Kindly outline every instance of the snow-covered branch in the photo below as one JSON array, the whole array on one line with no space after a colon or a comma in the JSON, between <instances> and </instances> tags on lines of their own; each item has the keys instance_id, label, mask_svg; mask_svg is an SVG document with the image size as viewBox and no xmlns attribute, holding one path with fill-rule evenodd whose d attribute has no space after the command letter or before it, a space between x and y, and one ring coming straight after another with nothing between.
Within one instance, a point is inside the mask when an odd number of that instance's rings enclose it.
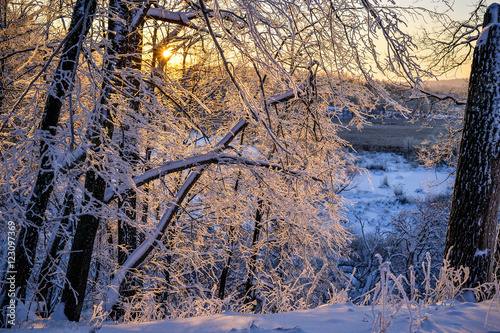
<instances>
[{"instance_id":1,"label":"snow-covered branch","mask_svg":"<svg viewBox=\"0 0 500 333\"><path fill-rule=\"evenodd\" d=\"M167 174L191 168L197 166L218 162L220 158L218 155L222 149L226 148L229 143L233 140L235 136L243 130L249 123L244 119L241 119L216 145L214 150L212 152L187 158L183 160L169 162L159 167L147 171L143 174L133 178L134 184L125 184L115 189L108 188L105 193L104 199L104 203L108 203L120 194L132 189L135 186L140 186Z\"/></svg>"},{"instance_id":2,"label":"snow-covered branch","mask_svg":"<svg viewBox=\"0 0 500 333\"><path fill-rule=\"evenodd\" d=\"M141 7L137 10L135 12L130 24L128 28L129 33L130 33L136 30L143 21L146 16L148 15L152 2L151 0L148 1L142 4Z\"/></svg>"},{"instance_id":3,"label":"snow-covered branch","mask_svg":"<svg viewBox=\"0 0 500 333\"><path fill-rule=\"evenodd\" d=\"M220 151L225 148L231 142L235 135L248 125L247 119L241 119L216 145L214 150L209 153L194 156L178 161L171 161L159 167L147 171L143 174L133 178L133 184L124 184L115 189L109 188L106 190L103 202L108 203L114 199L119 195L135 187L143 185L164 175L191 168L195 166L204 165L214 163L237 163L234 159L228 155L224 156L219 155ZM266 100L266 105L272 105L289 100L296 97L304 89L304 85L299 85L298 93L292 89L282 94L272 96ZM249 164L264 166L265 162L260 162L245 160L239 159L244 164ZM280 166L270 164L265 167L282 170ZM291 171L286 171L292 173Z\"/></svg>"},{"instance_id":4,"label":"snow-covered branch","mask_svg":"<svg viewBox=\"0 0 500 333\"><path fill-rule=\"evenodd\" d=\"M198 167L196 170L192 171L175 197L168 203L166 213L163 215L154 231L148 235L145 241L128 257L126 261L117 271L114 276L114 278L108 289L106 298L105 309L108 313L111 310L118 300L120 292L120 288L130 270L135 268L142 263L155 247L156 242L160 240L173 217L175 216L181 204L189 191L199 178L204 170L204 167Z\"/></svg>"},{"instance_id":5,"label":"snow-covered branch","mask_svg":"<svg viewBox=\"0 0 500 333\"><path fill-rule=\"evenodd\" d=\"M304 90L305 88L305 84L301 84L296 90L292 89L285 92L281 94L271 96L266 100L266 104L269 106L295 98L301 94Z\"/></svg>"},{"instance_id":6,"label":"snow-covered branch","mask_svg":"<svg viewBox=\"0 0 500 333\"><path fill-rule=\"evenodd\" d=\"M60 172L66 173L70 170L77 166L80 162L84 160L87 155L87 151L86 147L80 147L75 150L71 152L67 155L64 155L59 158L56 163L60 168Z\"/></svg>"},{"instance_id":7,"label":"snow-covered branch","mask_svg":"<svg viewBox=\"0 0 500 333\"><path fill-rule=\"evenodd\" d=\"M105 310L110 312L119 297L119 290L129 271L142 263L154 248L157 241L161 239L166 229L177 212L184 199L204 171L204 167L199 166L196 170L192 171L173 199L168 203L166 211L152 234L148 235L145 241L135 250L130 255L122 266L118 270L115 274L113 281L109 287L106 299ZM245 119L241 119L217 144L213 152L214 154L218 153L223 149L246 127L248 123Z\"/></svg>"},{"instance_id":8,"label":"snow-covered branch","mask_svg":"<svg viewBox=\"0 0 500 333\"><path fill-rule=\"evenodd\" d=\"M191 22L192 19L198 17L198 14L195 12L176 12L167 10L163 8L150 8L147 12L147 17L160 21L169 23L178 24L187 27L198 29L198 28L195 24Z\"/></svg>"},{"instance_id":9,"label":"snow-covered branch","mask_svg":"<svg viewBox=\"0 0 500 333\"><path fill-rule=\"evenodd\" d=\"M467 101L467 99L461 99L456 96L452 94L440 94L427 90L420 89L420 92L430 97L433 97L439 100L447 100L447 99L451 100L458 105L465 105Z\"/></svg>"}]
</instances>

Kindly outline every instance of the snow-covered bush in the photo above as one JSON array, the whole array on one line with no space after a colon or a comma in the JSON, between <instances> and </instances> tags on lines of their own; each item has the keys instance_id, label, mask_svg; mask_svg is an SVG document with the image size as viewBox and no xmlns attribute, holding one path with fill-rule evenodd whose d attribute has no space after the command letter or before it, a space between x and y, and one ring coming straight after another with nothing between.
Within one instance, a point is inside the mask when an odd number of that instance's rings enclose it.
<instances>
[{"instance_id":1,"label":"snow-covered bush","mask_svg":"<svg viewBox=\"0 0 500 333\"><path fill-rule=\"evenodd\" d=\"M430 196L422 200L413 199L415 207L403 209L398 215L393 217L387 231L381 231L378 227L373 233L365 233L363 227L361 234L357 236L350 246L353 253L350 260L341 262L340 267L351 279L349 295L354 299L372 289L380 278L379 273L379 261L378 256L385 261L391 261L391 270L396 276L400 275L404 276L406 281L413 281L418 290L412 290L407 283L403 283L408 293L418 293L423 296L429 286L425 286L426 274L438 277L443 257L447 223L451 199L449 195L440 195L436 196ZM422 263L429 263L430 267L423 268Z\"/></svg>"}]
</instances>

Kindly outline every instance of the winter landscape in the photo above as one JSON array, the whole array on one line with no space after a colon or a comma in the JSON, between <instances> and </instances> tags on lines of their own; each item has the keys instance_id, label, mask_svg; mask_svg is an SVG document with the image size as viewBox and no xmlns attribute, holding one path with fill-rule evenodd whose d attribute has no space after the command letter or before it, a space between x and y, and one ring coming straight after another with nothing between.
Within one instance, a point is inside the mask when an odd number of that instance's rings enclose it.
<instances>
[{"instance_id":1,"label":"winter landscape","mask_svg":"<svg viewBox=\"0 0 500 333\"><path fill-rule=\"evenodd\" d=\"M415 332L500 332L499 253L500 147L500 5L482 0L465 2L418 0L411 4L401 0L178 0L26 0L0 0L0 330L58 332Z\"/></svg>"},{"instance_id":2,"label":"winter landscape","mask_svg":"<svg viewBox=\"0 0 500 333\"><path fill-rule=\"evenodd\" d=\"M18 332L42 331L47 332L131 332L135 331L168 333L191 332L221 333L228 332L350 332L354 333L380 331L387 326L386 332L500 332L500 298L497 296L491 300L478 303L474 300L455 294L452 298L439 302L406 301L397 305L390 302L379 304L361 306L352 304L344 295L340 295L338 304L325 304L310 310L301 310L276 314L266 314L254 315L225 311L217 315L159 321L121 324L96 318L92 325L85 323L68 323L64 316L55 314L49 320L41 320L33 317L27 328L15 330ZM365 220L364 232L368 234L376 231L391 232L391 219L403 210L413 211L417 208L414 202L435 196L450 197L453 183L453 168L447 167L435 169L412 163L400 154L384 152L360 152L357 157L359 166L365 169L363 173L356 176L350 189L344 193L347 203L349 224L355 234L361 234L360 223Z\"/></svg>"}]
</instances>

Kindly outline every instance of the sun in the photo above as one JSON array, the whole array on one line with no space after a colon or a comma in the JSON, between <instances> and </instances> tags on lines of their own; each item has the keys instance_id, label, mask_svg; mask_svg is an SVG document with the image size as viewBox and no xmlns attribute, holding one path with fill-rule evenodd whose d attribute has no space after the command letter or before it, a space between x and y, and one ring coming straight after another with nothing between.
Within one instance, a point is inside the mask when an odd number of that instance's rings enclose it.
<instances>
[{"instance_id":1,"label":"sun","mask_svg":"<svg viewBox=\"0 0 500 333\"><path fill-rule=\"evenodd\" d=\"M166 50L163 50L162 54L164 58L167 58L171 56L172 54L172 50L168 49L164 49Z\"/></svg>"}]
</instances>

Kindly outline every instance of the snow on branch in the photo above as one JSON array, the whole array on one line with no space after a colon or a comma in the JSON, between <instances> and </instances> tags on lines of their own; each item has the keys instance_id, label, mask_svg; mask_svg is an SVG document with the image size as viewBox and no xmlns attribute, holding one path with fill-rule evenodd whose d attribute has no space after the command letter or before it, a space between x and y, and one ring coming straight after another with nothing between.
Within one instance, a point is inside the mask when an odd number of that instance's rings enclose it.
<instances>
[{"instance_id":1,"label":"snow on branch","mask_svg":"<svg viewBox=\"0 0 500 333\"><path fill-rule=\"evenodd\" d=\"M204 170L204 166L199 166L196 170L192 171L173 199L168 203L166 211L160 220L157 226L152 233L148 235L146 239L137 249L133 251L122 266L118 269L110 286L109 286L105 304L106 311L111 311L118 300L120 292L120 288L129 272L141 264L153 250L156 244L161 238L172 219L176 214L184 199L196 182L200 177ZM216 155L229 144L248 124L247 120L241 119L217 144L213 152Z\"/></svg>"},{"instance_id":2,"label":"snow on branch","mask_svg":"<svg viewBox=\"0 0 500 333\"><path fill-rule=\"evenodd\" d=\"M79 147L79 148L73 151L72 151L67 155L63 155L56 160L56 165L60 166L60 171L63 173L67 173L68 171L72 169L85 159L87 155L87 147Z\"/></svg>"},{"instance_id":3,"label":"snow on branch","mask_svg":"<svg viewBox=\"0 0 500 333\"><path fill-rule=\"evenodd\" d=\"M218 156L221 150L227 147L228 144L233 140L235 136L245 128L248 124L247 120L241 119L216 145L214 150L212 152L187 158L183 160L169 162L159 167L147 171L141 175L133 178L134 184L124 184L116 189L110 188L106 189L103 202L108 203L120 194L132 189L134 186L140 186L167 174L187 169L192 167L219 162L219 157Z\"/></svg>"},{"instance_id":4,"label":"snow on branch","mask_svg":"<svg viewBox=\"0 0 500 333\"><path fill-rule=\"evenodd\" d=\"M154 231L148 235L146 239L137 249L132 252L125 262L116 272L113 280L108 289L105 305L105 311L110 312L118 300L120 292L120 287L124 281L129 271L135 268L142 263L155 247L156 242L160 240L172 219L176 214L181 204L189 191L199 178L204 170L204 167L199 167L194 171L192 171L174 198L168 203L166 212L162 217Z\"/></svg>"},{"instance_id":5,"label":"snow on branch","mask_svg":"<svg viewBox=\"0 0 500 333\"><path fill-rule=\"evenodd\" d=\"M111 311L113 307L119 299L120 291L120 287L125 280L127 275L131 270L136 268L147 258L163 235L170 224L171 220L175 217L183 201L196 182L201 176L206 167L199 164L215 163L228 164L236 164L262 167L273 170L278 170L291 175L304 175L305 173L298 171L289 170L279 165L261 161L250 160L240 156L236 156L220 153L249 123L243 118L218 142L215 148L212 152L183 160L170 162L158 168L149 171L140 176L134 178L135 184L142 184L153 179L156 179L162 175L171 172L185 169L191 166L198 165L196 169L191 172L173 199L169 202L165 213L152 233L148 234L146 240L135 250L130 255L122 266L116 272L113 280L108 289L105 306L106 311ZM104 201L108 202L116 195L107 189ZM116 191L120 193L129 189L131 187L125 186ZM314 177L310 177L314 180L322 181Z\"/></svg>"},{"instance_id":6,"label":"snow on branch","mask_svg":"<svg viewBox=\"0 0 500 333\"><path fill-rule=\"evenodd\" d=\"M133 184L124 184L115 189L109 188L106 189L103 202L108 203L114 199L119 195L135 187L143 185L164 175L202 165L224 162L223 158L219 154L222 149L224 149L241 130L248 125L247 119L241 119L216 145L212 152L187 158L179 161L171 161L159 167L147 171L143 174L133 178ZM304 83L296 90L292 89L284 93L278 95L272 96L266 100L266 105L272 105L289 100L296 97L305 89ZM272 168L281 170L279 166L273 166ZM261 166L264 166L264 162L260 162ZM226 155L226 163L229 157ZM245 164L251 164L248 160ZM251 163L259 163L254 161Z\"/></svg>"},{"instance_id":7,"label":"snow on branch","mask_svg":"<svg viewBox=\"0 0 500 333\"><path fill-rule=\"evenodd\" d=\"M199 155L176 161L171 161L159 167L147 171L141 175L133 178L133 181L136 187L143 185L164 175L202 165L218 162L218 156L213 152L210 153ZM108 203L114 199L120 194L132 189L134 185L128 184L124 184L116 189L108 188L106 190L103 202Z\"/></svg>"},{"instance_id":8,"label":"snow on branch","mask_svg":"<svg viewBox=\"0 0 500 333\"><path fill-rule=\"evenodd\" d=\"M296 90L292 89L285 92L281 94L271 96L271 97L266 100L266 104L269 106L282 102L295 98L301 94L304 90L306 85L302 84L296 89Z\"/></svg>"},{"instance_id":9,"label":"snow on branch","mask_svg":"<svg viewBox=\"0 0 500 333\"><path fill-rule=\"evenodd\" d=\"M235 156L231 155L222 154L218 157L220 162L221 163L232 164L236 164L261 167L269 169L274 170L282 171L283 173L297 176L301 175L308 176L306 173L299 171L290 170L283 167L277 164L274 164L263 161L259 161L247 159L239 156ZM309 177L314 180L322 182L322 180L316 177Z\"/></svg>"},{"instance_id":10,"label":"snow on branch","mask_svg":"<svg viewBox=\"0 0 500 333\"><path fill-rule=\"evenodd\" d=\"M212 152L187 158L183 160L167 162L167 163L157 168L149 170L143 174L133 178L135 186L141 186L164 175L179 171L185 170L193 167L216 163L219 164L238 164L252 166L256 166L274 170L282 171L287 174L294 175L300 175L304 174L298 171L289 170L277 164L273 164L263 161L250 160L239 156L224 154L219 154L215 151ZM103 202L108 203L114 199L120 194L132 189L133 185L124 184L114 190L109 188L106 190ZM320 181L320 179L312 177L312 179Z\"/></svg>"},{"instance_id":11,"label":"snow on branch","mask_svg":"<svg viewBox=\"0 0 500 333\"><path fill-rule=\"evenodd\" d=\"M147 12L147 17L161 21L180 25L193 28L198 29L190 20L199 16L196 12L176 12L167 10L163 8L150 8Z\"/></svg>"},{"instance_id":12,"label":"snow on branch","mask_svg":"<svg viewBox=\"0 0 500 333\"><path fill-rule=\"evenodd\" d=\"M431 91L420 89L419 89L421 93L422 93L430 97L433 97L439 100L444 100L448 99L452 100L455 104L460 105L465 105L467 101L467 99L461 99L454 95L449 93L447 94L439 94Z\"/></svg>"},{"instance_id":13,"label":"snow on branch","mask_svg":"<svg viewBox=\"0 0 500 333\"><path fill-rule=\"evenodd\" d=\"M131 33L136 30L143 21L146 16L149 12L152 2L153 1L148 1L144 3L143 2L139 9L135 11L129 27L129 33Z\"/></svg>"}]
</instances>

